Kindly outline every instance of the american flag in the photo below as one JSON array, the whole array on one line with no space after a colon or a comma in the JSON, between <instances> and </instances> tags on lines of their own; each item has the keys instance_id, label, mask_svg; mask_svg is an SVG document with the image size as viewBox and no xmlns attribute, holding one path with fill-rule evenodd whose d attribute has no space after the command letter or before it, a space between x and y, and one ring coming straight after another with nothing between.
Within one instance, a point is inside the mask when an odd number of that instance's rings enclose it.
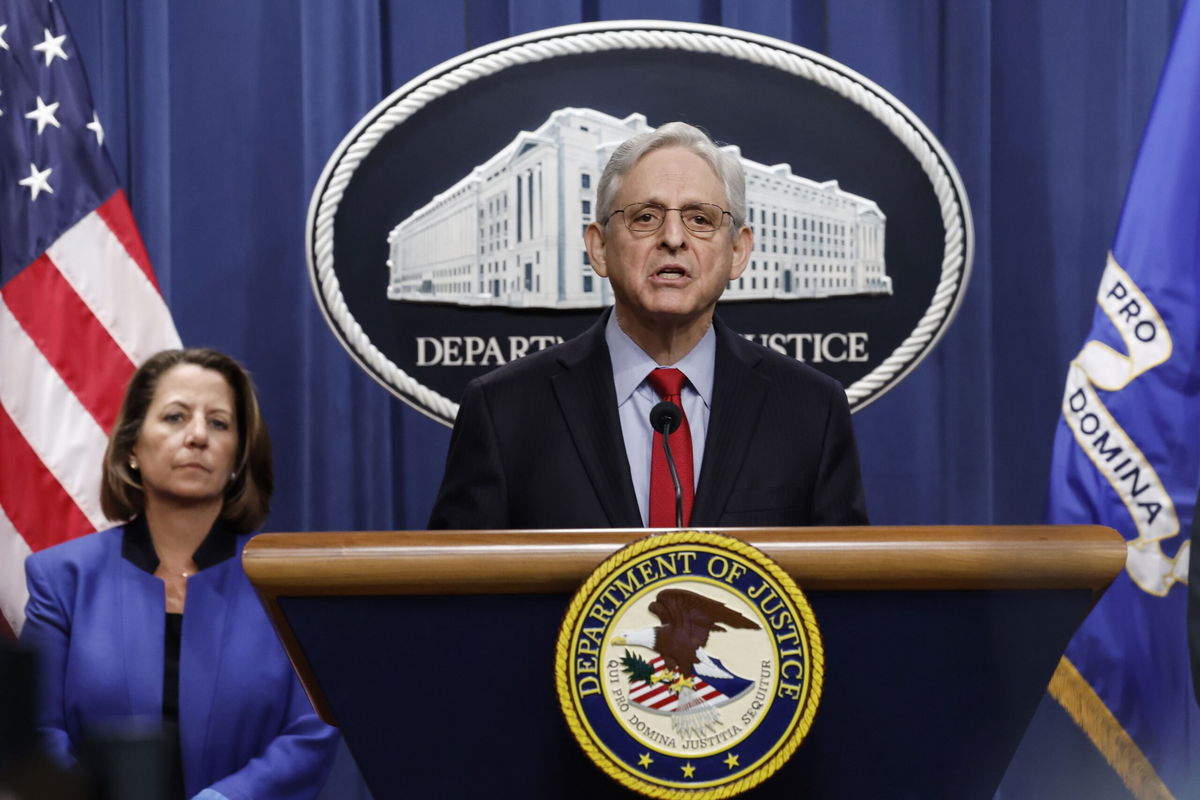
<instances>
[{"instance_id":1,"label":"american flag","mask_svg":"<svg viewBox=\"0 0 1200 800\"><path fill-rule=\"evenodd\" d=\"M26 596L22 562L29 553L110 525L99 508L101 458L126 384L136 366L159 349L179 346L179 338L104 145L104 131L93 104L81 61L60 9L51 0L0 0L0 634L20 632Z\"/></svg>"}]
</instances>

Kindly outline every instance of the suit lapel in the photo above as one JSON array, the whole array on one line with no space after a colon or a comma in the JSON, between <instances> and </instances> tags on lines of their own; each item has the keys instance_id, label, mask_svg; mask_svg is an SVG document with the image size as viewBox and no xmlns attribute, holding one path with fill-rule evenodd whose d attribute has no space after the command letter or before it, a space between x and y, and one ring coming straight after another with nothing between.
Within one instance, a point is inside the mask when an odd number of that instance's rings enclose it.
<instances>
[{"instance_id":1,"label":"suit lapel","mask_svg":"<svg viewBox=\"0 0 1200 800\"><path fill-rule=\"evenodd\" d=\"M119 608L114 609L115 619L121 630L121 652L127 677L128 706L132 716L159 718L162 713L165 624L165 593L162 581L126 560L120 555L120 537L113 537L118 544L109 554L109 569L120 577Z\"/></svg>"},{"instance_id":2,"label":"suit lapel","mask_svg":"<svg viewBox=\"0 0 1200 800\"><path fill-rule=\"evenodd\" d=\"M611 362L604 339L604 330L608 315L604 313L595 325L565 349L559 360L563 370L552 377L552 385L575 446L607 517L610 527L642 527L641 517L633 487L617 412Z\"/></svg>"},{"instance_id":3,"label":"suit lapel","mask_svg":"<svg viewBox=\"0 0 1200 800\"><path fill-rule=\"evenodd\" d=\"M719 321L715 320L717 343L712 407L705 443L705 451L695 497L691 521L692 527L718 525L727 500L750 448L751 440L771 382L755 370L759 355L746 347L745 343Z\"/></svg>"},{"instance_id":4,"label":"suit lapel","mask_svg":"<svg viewBox=\"0 0 1200 800\"><path fill-rule=\"evenodd\" d=\"M240 567L240 556L236 556L197 573L188 582L181 648L179 681L180 739L184 763L195 765L188 772L193 772L203 764L203 754L212 750L208 744L214 728L212 723L225 644L228 640L227 629L233 609L232 595L234 587L231 581ZM216 735L223 735L218 725Z\"/></svg>"}]
</instances>

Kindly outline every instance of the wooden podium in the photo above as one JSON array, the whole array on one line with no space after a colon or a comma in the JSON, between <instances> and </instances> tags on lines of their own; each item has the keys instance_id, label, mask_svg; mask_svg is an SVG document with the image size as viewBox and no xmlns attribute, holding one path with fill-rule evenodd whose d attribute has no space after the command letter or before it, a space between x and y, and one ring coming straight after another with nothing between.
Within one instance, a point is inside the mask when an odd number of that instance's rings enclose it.
<instances>
[{"instance_id":1,"label":"wooden podium","mask_svg":"<svg viewBox=\"0 0 1200 800\"><path fill-rule=\"evenodd\" d=\"M554 641L570 596L590 571L618 548L649 533L644 529L567 531L293 533L259 535L245 548L244 563L315 706L325 720L339 726L375 797L606 798L632 796L588 761L570 734L557 706L553 679ZM811 732L789 763L746 798L991 798L1068 641L1092 605L1125 564L1125 541L1113 530L1101 526L719 529L759 547L793 576L813 606L825 645L825 689Z\"/></svg>"}]
</instances>

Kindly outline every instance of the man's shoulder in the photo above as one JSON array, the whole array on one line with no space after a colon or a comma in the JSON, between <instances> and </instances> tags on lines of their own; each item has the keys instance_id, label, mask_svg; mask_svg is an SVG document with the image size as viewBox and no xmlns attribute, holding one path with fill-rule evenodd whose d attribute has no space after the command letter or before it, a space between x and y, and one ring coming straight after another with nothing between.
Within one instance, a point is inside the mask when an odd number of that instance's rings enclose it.
<instances>
[{"instance_id":1,"label":"man's shoulder","mask_svg":"<svg viewBox=\"0 0 1200 800\"><path fill-rule=\"evenodd\" d=\"M568 341L528 354L475 378L472 382L485 387L500 387L514 383L527 381L531 378L555 372L562 368L559 360L570 341Z\"/></svg>"},{"instance_id":2,"label":"man's shoulder","mask_svg":"<svg viewBox=\"0 0 1200 800\"><path fill-rule=\"evenodd\" d=\"M599 348L603 348L603 335L597 336L597 327L593 326L573 338L519 358L472 380L470 384L487 390L502 389L513 386L530 386L532 381L556 374L585 359L597 355Z\"/></svg>"},{"instance_id":3,"label":"man's shoulder","mask_svg":"<svg viewBox=\"0 0 1200 800\"><path fill-rule=\"evenodd\" d=\"M834 392L844 394L844 389L840 382L812 366L744 337L724 326L723 335L719 340L737 357L753 369L775 381L812 391L817 390L826 393Z\"/></svg>"}]
</instances>

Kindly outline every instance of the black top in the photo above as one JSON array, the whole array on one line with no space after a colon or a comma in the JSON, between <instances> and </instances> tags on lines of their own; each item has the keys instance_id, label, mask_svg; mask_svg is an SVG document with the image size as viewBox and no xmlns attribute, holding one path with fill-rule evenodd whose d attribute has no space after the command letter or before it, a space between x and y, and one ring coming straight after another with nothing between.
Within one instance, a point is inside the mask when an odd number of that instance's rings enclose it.
<instances>
[{"instance_id":1,"label":"black top","mask_svg":"<svg viewBox=\"0 0 1200 800\"><path fill-rule=\"evenodd\" d=\"M166 613L164 649L163 701L163 739L168 753L169 771L167 791L169 800L185 800L186 794L182 767L178 699L179 675L179 665L183 618L182 613Z\"/></svg>"},{"instance_id":2,"label":"black top","mask_svg":"<svg viewBox=\"0 0 1200 800\"><path fill-rule=\"evenodd\" d=\"M126 524L122 545L122 556L132 564L153 575L159 564L159 559L154 549L148 528L143 517L138 517ZM236 552L236 535L218 519L193 555L193 559L200 570L216 565L234 556Z\"/></svg>"},{"instance_id":3,"label":"black top","mask_svg":"<svg viewBox=\"0 0 1200 800\"><path fill-rule=\"evenodd\" d=\"M179 739L179 673L183 623L183 614L166 613L164 635L163 708L164 738L171 753L171 798L185 798ZM152 575L160 563L148 529L143 517L138 517L126 525L122 545L122 556L135 566ZM234 556L236 552L236 537L218 520L192 556L199 570L206 569Z\"/></svg>"}]
</instances>

